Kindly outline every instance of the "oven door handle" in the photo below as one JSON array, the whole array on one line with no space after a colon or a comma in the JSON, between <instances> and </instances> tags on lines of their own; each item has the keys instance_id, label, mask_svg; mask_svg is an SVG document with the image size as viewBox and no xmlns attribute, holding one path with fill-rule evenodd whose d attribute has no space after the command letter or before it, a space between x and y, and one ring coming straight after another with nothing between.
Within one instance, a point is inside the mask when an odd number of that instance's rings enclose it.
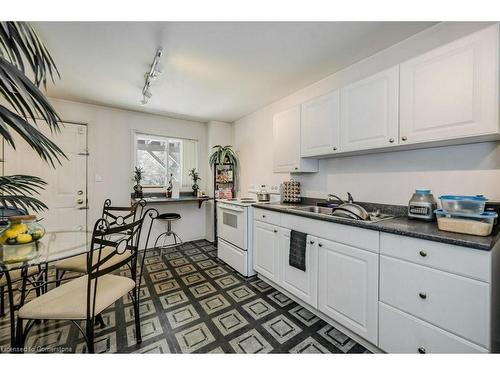
<instances>
[{"instance_id":1,"label":"oven door handle","mask_svg":"<svg viewBox=\"0 0 500 375\"><path fill-rule=\"evenodd\" d=\"M225 206L220 205L219 208L222 210L228 210L238 212L244 212L244 209L233 207L227 206L223 205Z\"/></svg>"}]
</instances>

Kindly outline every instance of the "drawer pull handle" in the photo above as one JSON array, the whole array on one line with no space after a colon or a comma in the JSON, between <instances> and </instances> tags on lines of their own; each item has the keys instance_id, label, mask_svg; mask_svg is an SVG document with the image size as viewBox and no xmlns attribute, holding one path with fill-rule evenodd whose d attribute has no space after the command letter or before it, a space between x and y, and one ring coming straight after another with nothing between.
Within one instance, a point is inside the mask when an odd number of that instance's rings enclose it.
<instances>
[{"instance_id":1,"label":"drawer pull handle","mask_svg":"<svg viewBox=\"0 0 500 375\"><path fill-rule=\"evenodd\" d=\"M278 233L278 230L274 229L273 231L274 233Z\"/></svg>"},{"instance_id":2,"label":"drawer pull handle","mask_svg":"<svg viewBox=\"0 0 500 375\"><path fill-rule=\"evenodd\" d=\"M418 350L419 353L422 354L426 354L426 349L423 347L419 347Z\"/></svg>"},{"instance_id":3,"label":"drawer pull handle","mask_svg":"<svg viewBox=\"0 0 500 375\"><path fill-rule=\"evenodd\" d=\"M323 244L321 243L318 244L319 247L323 247Z\"/></svg>"},{"instance_id":4,"label":"drawer pull handle","mask_svg":"<svg viewBox=\"0 0 500 375\"><path fill-rule=\"evenodd\" d=\"M422 299L426 299L427 297L426 293L421 293L423 292L419 293L419 297Z\"/></svg>"},{"instance_id":5,"label":"drawer pull handle","mask_svg":"<svg viewBox=\"0 0 500 375\"><path fill-rule=\"evenodd\" d=\"M266 215L262 215L262 218L266 218Z\"/></svg>"},{"instance_id":6,"label":"drawer pull handle","mask_svg":"<svg viewBox=\"0 0 500 375\"><path fill-rule=\"evenodd\" d=\"M420 256L424 257L428 256L427 255L426 251L422 250L419 252Z\"/></svg>"},{"instance_id":7,"label":"drawer pull handle","mask_svg":"<svg viewBox=\"0 0 500 375\"><path fill-rule=\"evenodd\" d=\"M312 241L308 242L312 245L314 244L314 241Z\"/></svg>"}]
</instances>

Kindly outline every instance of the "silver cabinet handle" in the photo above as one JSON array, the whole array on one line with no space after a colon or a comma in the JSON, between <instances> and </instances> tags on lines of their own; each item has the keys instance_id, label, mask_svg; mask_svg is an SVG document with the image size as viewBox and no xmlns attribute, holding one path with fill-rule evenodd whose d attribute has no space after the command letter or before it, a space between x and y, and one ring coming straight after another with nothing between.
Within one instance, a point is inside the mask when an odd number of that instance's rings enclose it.
<instances>
[{"instance_id":1,"label":"silver cabinet handle","mask_svg":"<svg viewBox=\"0 0 500 375\"><path fill-rule=\"evenodd\" d=\"M278 230L274 229L273 231L274 233L278 233Z\"/></svg>"},{"instance_id":2,"label":"silver cabinet handle","mask_svg":"<svg viewBox=\"0 0 500 375\"><path fill-rule=\"evenodd\" d=\"M318 244L319 247L323 247L323 244L321 243Z\"/></svg>"},{"instance_id":3,"label":"silver cabinet handle","mask_svg":"<svg viewBox=\"0 0 500 375\"><path fill-rule=\"evenodd\" d=\"M298 170L298 167L293 168L296 170Z\"/></svg>"},{"instance_id":4,"label":"silver cabinet handle","mask_svg":"<svg viewBox=\"0 0 500 375\"><path fill-rule=\"evenodd\" d=\"M262 218L266 218L266 215L262 215Z\"/></svg>"},{"instance_id":5,"label":"silver cabinet handle","mask_svg":"<svg viewBox=\"0 0 500 375\"><path fill-rule=\"evenodd\" d=\"M394 138L390 138L389 141L390 143L394 143L395 139L394 141Z\"/></svg>"},{"instance_id":6,"label":"silver cabinet handle","mask_svg":"<svg viewBox=\"0 0 500 375\"><path fill-rule=\"evenodd\" d=\"M405 137L404 135L401 139L403 140L401 141L406 141L407 139L406 135Z\"/></svg>"},{"instance_id":7,"label":"silver cabinet handle","mask_svg":"<svg viewBox=\"0 0 500 375\"><path fill-rule=\"evenodd\" d=\"M84 200L80 198L80 199L77 200L77 204L83 204Z\"/></svg>"},{"instance_id":8,"label":"silver cabinet handle","mask_svg":"<svg viewBox=\"0 0 500 375\"><path fill-rule=\"evenodd\" d=\"M337 151L337 147L333 147L333 150L336 151Z\"/></svg>"},{"instance_id":9,"label":"silver cabinet handle","mask_svg":"<svg viewBox=\"0 0 500 375\"><path fill-rule=\"evenodd\" d=\"M426 257L427 255L426 251L422 250L420 252L419 250L419 255L423 257Z\"/></svg>"},{"instance_id":10,"label":"silver cabinet handle","mask_svg":"<svg viewBox=\"0 0 500 375\"><path fill-rule=\"evenodd\" d=\"M426 293L421 292L420 291L419 296L421 299L426 299L427 297Z\"/></svg>"},{"instance_id":11,"label":"silver cabinet handle","mask_svg":"<svg viewBox=\"0 0 500 375\"><path fill-rule=\"evenodd\" d=\"M77 195L83 195L83 190L78 190L77 193Z\"/></svg>"},{"instance_id":12,"label":"silver cabinet handle","mask_svg":"<svg viewBox=\"0 0 500 375\"><path fill-rule=\"evenodd\" d=\"M419 353L422 354L426 354L426 349L423 347L419 347L418 350Z\"/></svg>"},{"instance_id":13,"label":"silver cabinet handle","mask_svg":"<svg viewBox=\"0 0 500 375\"><path fill-rule=\"evenodd\" d=\"M312 245L314 244L314 241L311 240L309 243Z\"/></svg>"}]
</instances>

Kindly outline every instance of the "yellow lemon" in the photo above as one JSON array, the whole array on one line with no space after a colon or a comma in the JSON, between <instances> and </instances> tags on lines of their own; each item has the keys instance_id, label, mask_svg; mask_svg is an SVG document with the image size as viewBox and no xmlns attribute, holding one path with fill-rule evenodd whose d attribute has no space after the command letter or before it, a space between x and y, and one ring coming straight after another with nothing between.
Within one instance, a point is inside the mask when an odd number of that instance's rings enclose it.
<instances>
[{"instance_id":1,"label":"yellow lemon","mask_svg":"<svg viewBox=\"0 0 500 375\"><path fill-rule=\"evenodd\" d=\"M17 242L20 244L28 243L32 241L32 236L29 234L19 234L16 238Z\"/></svg>"},{"instance_id":2,"label":"yellow lemon","mask_svg":"<svg viewBox=\"0 0 500 375\"><path fill-rule=\"evenodd\" d=\"M13 238L18 237L16 236L20 233L16 230L12 229L9 229L5 231L4 235L8 238Z\"/></svg>"},{"instance_id":3,"label":"yellow lemon","mask_svg":"<svg viewBox=\"0 0 500 375\"><path fill-rule=\"evenodd\" d=\"M20 224L16 224L12 225L10 229L17 231L18 234L25 233L28 229L27 225L22 223L18 223Z\"/></svg>"}]
</instances>

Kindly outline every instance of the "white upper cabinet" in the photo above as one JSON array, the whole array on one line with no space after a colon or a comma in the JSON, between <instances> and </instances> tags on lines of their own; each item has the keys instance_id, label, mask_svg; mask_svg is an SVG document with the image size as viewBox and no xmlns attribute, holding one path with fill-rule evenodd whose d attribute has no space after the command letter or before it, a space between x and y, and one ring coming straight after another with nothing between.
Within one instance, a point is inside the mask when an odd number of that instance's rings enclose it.
<instances>
[{"instance_id":1,"label":"white upper cabinet","mask_svg":"<svg viewBox=\"0 0 500 375\"><path fill-rule=\"evenodd\" d=\"M301 134L300 130L301 112L300 106L298 105L282 112L276 114L273 119L274 160L274 172L318 172L318 161L310 159L301 159L300 150L300 140Z\"/></svg>"},{"instance_id":2,"label":"white upper cabinet","mask_svg":"<svg viewBox=\"0 0 500 375\"><path fill-rule=\"evenodd\" d=\"M340 97L339 89L328 94L319 97L302 104L301 131L301 157L319 156L335 153L340 149Z\"/></svg>"},{"instance_id":3,"label":"white upper cabinet","mask_svg":"<svg viewBox=\"0 0 500 375\"><path fill-rule=\"evenodd\" d=\"M499 133L498 114L498 24L490 27L424 54L400 65L400 144L407 144L449 140Z\"/></svg>"},{"instance_id":4,"label":"white upper cabinet","mask_svg":"<svg viewBox=\"0 0 500 375\"><path fill-rule=\"evenodd\" d=\"M349 85L341 89L341 151L346 152L394 146L398 144L398 133L399 67L395 66Z\"/></svg>"}]
</instances>

